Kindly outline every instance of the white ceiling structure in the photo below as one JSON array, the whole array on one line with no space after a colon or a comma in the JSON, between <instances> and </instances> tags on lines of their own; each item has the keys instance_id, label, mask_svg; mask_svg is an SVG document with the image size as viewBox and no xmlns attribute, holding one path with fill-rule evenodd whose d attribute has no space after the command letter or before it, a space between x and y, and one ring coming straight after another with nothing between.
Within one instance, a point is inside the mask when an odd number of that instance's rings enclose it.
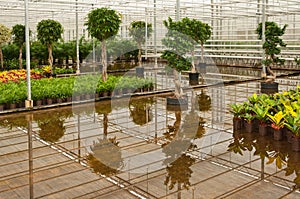
<instances>
[{"instance_id":1,"label":"white ceiling structure","mask_svg":"<svg viewBox=\"0 0 300 199\"><path fill-rule=\"evenodd\" d=\"M123 37L127 37L127 27L133 20L145 20L150 23L155 23L157 38L158 43L166 31L161 22L169 17L176 18L175 16L196 18L210 24L213 29L213 34L211 38L210 48L219 50L222 46L224 49L233 48L239 48L235 46L240 42L244 42L243 48L248 48L244 43L253 44L252 42L258 42L255 30L259 22L261 22L263 0L167 0L116 0L112 1L104 0L28 0L29 4L29 27L31 31L35 32L37 23L44 19L53 19L58 21L64 26L64 39L74 39L76 27L76 11L78 14L78 27L80 36L86 33L84 24L87 14L93 9L103 7L107 7L114 9L122 15L122 26L120 33ZM265 0L266 4L266 15L268 20L273 20L281 25L288 24L288 28L284 37L289 47L288 51L296 50L300 50L300 4L299 0ZM24 0L0 0L0 23L12 28L15 24L25 24L25 5ZM252 46L258 50L256 45ZM179 6L179 12L176 11ZM151 46L152 42L147 46Z\"/></svg>"}]
</instances>

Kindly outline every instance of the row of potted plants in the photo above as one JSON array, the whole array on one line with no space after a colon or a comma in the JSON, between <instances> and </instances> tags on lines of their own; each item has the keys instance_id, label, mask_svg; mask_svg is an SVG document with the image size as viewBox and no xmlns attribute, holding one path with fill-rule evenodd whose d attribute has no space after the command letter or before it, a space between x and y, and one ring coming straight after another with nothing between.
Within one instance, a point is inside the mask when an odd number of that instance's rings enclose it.
<instances>
[{"instance_id":1,"label":"row of potted plants","mask_svg":"<svg viewBox=\"0 0 300 199\"><path fill-rule=\"evenodd\" d=\"M230 111L233 115L233 127L234 131L238 131L243 130L247 132L257 132L261 135L264 136L271 132L275 140L283 140L285 137L291 143L293 143L298 146L298 150L300 151L300 94L299 96L300 89L299 85L295 90L285 91L282 93L278 93L271 95L264 94L258 95L256 93L249 97L247 102L242 103L238 103L230 104Z\"/></svg>"},{"instance_id":2,"label":"row of potted plants","mask_svg":"<svg viewBox=\"0 0 300 199\"><path fill-rule=\"evenodd\" d=\"M31 81L32 100L34 101L34 105L50 104L54 102L58 103L66 101L77 100L83 100L90 99L93 95L97 97L113 95L116 90L117 90L122 92L117 94L132 93L136 91L153 90L153 82L148 79L144 79L133 77L125 77L109 76L107 81L104 82L98 75L85 75L84 76L57 78L45 78ZM0 110L11 109L24 106L24 102L27 98L27 90L26 81L21 80L20 82L16 82L0 83Z\"/></svg>"}]
</instances>

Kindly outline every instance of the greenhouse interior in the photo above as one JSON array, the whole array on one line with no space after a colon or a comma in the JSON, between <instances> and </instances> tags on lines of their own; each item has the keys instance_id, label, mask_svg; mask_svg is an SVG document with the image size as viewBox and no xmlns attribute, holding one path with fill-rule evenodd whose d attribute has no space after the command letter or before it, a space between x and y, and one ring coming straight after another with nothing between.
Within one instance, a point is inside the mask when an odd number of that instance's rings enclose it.
<instances>
[{"instance_id":1,"label":"greenhouse interior","mask_svg":"<svg viewBox=\"0 0 300 199\"><path fill-rule=\"evenodd\" d=\"M204 198L300 198L300 2L296 0L122 0L114 1L88 0L0 0L0 188L0 198L138 198L142 199L155 198L199 199Z\"/></svg>"}]
</instances>

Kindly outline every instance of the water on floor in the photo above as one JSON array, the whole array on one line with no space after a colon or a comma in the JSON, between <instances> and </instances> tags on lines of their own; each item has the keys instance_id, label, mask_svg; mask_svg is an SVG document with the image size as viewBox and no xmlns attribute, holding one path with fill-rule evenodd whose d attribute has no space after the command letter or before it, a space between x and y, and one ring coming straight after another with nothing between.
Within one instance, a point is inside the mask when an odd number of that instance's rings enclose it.
<instances>
[{"instance_id":1,"label":"water on floor","mask_svg":"<svg viewBox=\"0 0 300 199\"><path fill-rule=\"evenodd\" d=\"M166 104L166 95L150 95L138 97L118 97L97 102L29 112L0 115L0 198L256 198L300 198L299 188L300 178L300 152L292 152L286 142L273 141L270 136L259 137L257 133L233 133L232 116L229 112L228 104L244 101L255 92L260 93L260 82L252 81L230 85L218 84L204 88L191 88L184 91L188 97L188 105L175 108ZM158 89L166 89L172 82L167 75L154 74L148 71L145 76L156 79ZM277 79L280 84L280 91L291 89L300 84L300 77ZM214 81L219 82L220 75L207 74L207 81ZM242 79L240 75L223 75L231 79Z\"/></svg>"}]
</instances>

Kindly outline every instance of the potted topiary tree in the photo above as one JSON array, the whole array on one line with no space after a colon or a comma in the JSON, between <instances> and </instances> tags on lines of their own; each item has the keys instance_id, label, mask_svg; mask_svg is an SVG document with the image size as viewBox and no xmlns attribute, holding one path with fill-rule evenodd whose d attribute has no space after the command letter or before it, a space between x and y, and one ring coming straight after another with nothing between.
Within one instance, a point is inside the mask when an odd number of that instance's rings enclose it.
<instances>
[{"instance_id":1,"label":"potted topiary tree","mask_svg":"<svg viewBox=\"0 0 300 199\"><path fill-rule=\"evenodd\" d=\"M146 36L148 38L150 37L152 32L153 32L152 25L151 23L147 23L147 24L143 21L133 21L130 26L129 31L129 35L132 36L133 40L137 42L138 48L138 68L136 68L136 72L138 77L144 77L144 69L142 66L142 44L144 44L146 40Z\"/></svg>"},{"instance_id":2,"label":"potted topiary tree","mask_svg":"<svg viewBox=\"0 0 300 199\"><path fill-rule=\"evenodd\" d=\"M9 28L2 24L0 24L0 54L1 68L3 71L4 67L4 63L3 65L4 59L3 61L2 45L3 44L7 42L11 39L11 30Z\"/></svg>"},{"instance_id":3,"label":"potted topiary tree","mask_svg":"<svg viewBox=\"0 0 300 199\"><path fill-rule=\"evenodd\" d=\"M266 66L266 74L264 70L262 73L262 77L266 80L263 82L261 82L261 92L266 93L271 93L278 92L278 84L275 80L276 76L274 72L271 70L271 66L278 65L283 65L285 61L284 59L278 57L281 51L281 47L285 47L286 45L280 37L284 35L287 25L286 23L282 28L276 23L271 21L267 21L266 23L265 21L265 41L262 46L264 50L266 58L262 60L262 64ZM261 39L263 38L262 27L262 23L260 23L256 30L257 35L258 33L258 38Z\"/></svg>"},{"instance_id":4,"label":"potted topiary tree","mask_svg":"<svg viewBox=\"0 0 300 199\"><path fill-rule=\"evenodd\" d=\"M20 24L16 24L12 29L13 41L19 48L19 68L21 69L23 68L22 53L23 48L25 41L25 26Z\"/></svg>"},{"instance_id":5,"label":"potted topiary tree","mask_svg":"<svg viewBox=\"0 0 300 199\"><path fill-rule=\"evenodd\" d=\"M63 37L61 37L61 36L64 30L63 31L63 26L57 21L49 19L45 20L43 20L38 23L37 26L37 37L38 39L42 44L47 46L48 50L48 59L49 65L52 71L53 61L53 52L52 54L54 43L56 42Z\"/></svg>"},{"instance_id":6,"label":"potted topiary tree","mask_svg":"<svg viewBox=\"0 0 300 199\"><path fill-rule=\"evenodd\" d=\"M100 41L101 43L101 51L102 73L102 80L105 81L107 80L107 59L106 44L106 40L111 37L117 34L121 23L120 15L114 10L113 10L106 8L99 8L91 11L88 15L88 20L85 24L89 33L92 37L94 37Z\"/></svg>"},{"instance_id":7,"label":"potted topiary tree","mask_svg":"<svg viewBox=\"0 0 300 199\"><path fill-rule=\"evenodd\" d=\"M200 43L201 47L201 62L197 65L197 69L200 73L205 74L206 72L206 63L204 59L204 43L210 38L212 33L211 28L212 27L207 24L208 23L204 23L200 21L196 21L197 27L194 32L194 37L193 37L197 43Z\"/></svg>"},{"instance_id":8,"label":"potted topiary tree","mask_svg":"<svg viewBox=\"0 0 300 199\"><path fill-rule=\"evenodd\" d=\"M194 43L188 35L180 31L184 30L184 26L185 24L181 21L174 22L169 16L168 20L165 20L164 23L165 26L168 30L166 34L166 37L162 39L162 44L169 48L163 52L161 58L168 60L168 67L173 69L175 89L174 96L167 98L167 103L182 104L187 104L187 99L183 96L183 92L181 86L180 76L180 72L185 70L185 71L189 70L192 66L190 59L185 55L190 52L194 45Z\"/></svg>"}]
</instances>

